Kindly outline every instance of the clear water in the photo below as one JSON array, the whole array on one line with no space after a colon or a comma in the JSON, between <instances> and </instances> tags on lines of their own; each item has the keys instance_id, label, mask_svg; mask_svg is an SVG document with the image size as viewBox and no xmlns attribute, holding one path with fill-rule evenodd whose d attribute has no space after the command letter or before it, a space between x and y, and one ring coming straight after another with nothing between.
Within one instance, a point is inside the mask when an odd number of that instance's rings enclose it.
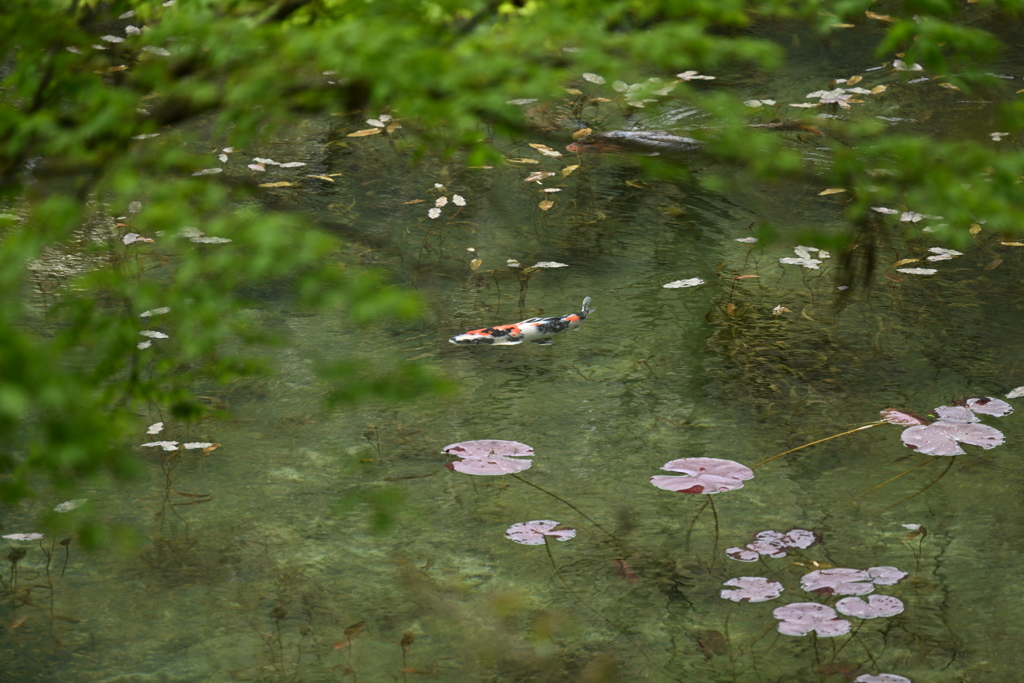
<instances>
[{"instance_id":1,"label":"clear water","mask_svg":"<svg viewBox=\"0 0 1024 683\"><path fill-rule=\"evenodd\" d=\"M949 459L916 455L899 443L899 427L886 424L824 442L763 464L743 488L714 497L663 492L648 483L666 461L683 457L719 457L753 465L783 451L872 422L884 407L921 413L967 395L1001 396L1024 381L1019 343L1024 319L1021 256L984 230L964 256L937 265L939 275L894 283L879 274L838 313L830 260L821 272L777 264L795 245L751 246L736 242L756 219L840 228L838 205L814 188L743 181L717 194L688 183L651 180L627 158L589 157L552 198L521 179L537 168L560 169L564 159L526 167L475 170L431 160L412 169L383 142L359 140L343 155L321 157L315 172L346 173L323 195L289 197L351 243L342 260L382 265L423 294L430 314L419 324L355 328L336 316L297 316L283 295L250 312L254 322L287 333L288 344L274 352L275 378L236 384L209 398L228 406L233 417L167 436L216 440L224 447L171 473L175 491L213 494L209 502L170 509L163 503L166 480L154 454L145 452L150 475L125 489L89 493L111 520L141 529L145 547L131 556L72 554L49 607L4 607L4 615L26 619L0 641L0 679L15 681L732 681L839 681L842 671L897 673L917 681L1009 681L1021 665L1022 593L1021 413L984 420L1006 433L1006 445ZM779 636L771 610L792 601L835 601L802 592L799 576L825 565L860 568L891 564L911 573L901 584L876 591L903 599L907 610L894 618L856 621L854 638ZM371 361L383 354L431 361L458 382L454 397L325 412L312 365L336 351ZM597 310L579 331L559 335L552 346L458 348L445 341L465 329L575 311L588 294ZM534 465L521 478L466 476L446 469L442 446L469 439L515 439L535 448ZM751 565L728 560L723 552L764 529L815 528L825 539L818 547ZM578 530L576 538L549 548L516 545L503 537L511 523L553 519ZM763 575L784 583L782 598L765 603L735 604L718 597L724 580ZM750 96L769 96L783 82L795 92L823 88L822 78L797 64L775 81L750 85ZM432 222L426 215L435 181L466 198L468 207ZM508 259L569 263L532 275L520 305L521 282L503 263ZM279 150L322 149L327 124L311 121ZM20 585L46 583L43 553L24 543L30 554L20 563ZM923 255L933 241L894 238L891 259ZM389 529L375 532L373 500L395 516ZM694 276L708 281L699 289L663 289L666 282ZM908 522L925 525L929 535L906 541ZM536 156L526 145L507 147L508 156ZM535 207L545 197L557 204L546 213ZM338 500L364 500L338 513Z\"/></svg>"}]
</instances>

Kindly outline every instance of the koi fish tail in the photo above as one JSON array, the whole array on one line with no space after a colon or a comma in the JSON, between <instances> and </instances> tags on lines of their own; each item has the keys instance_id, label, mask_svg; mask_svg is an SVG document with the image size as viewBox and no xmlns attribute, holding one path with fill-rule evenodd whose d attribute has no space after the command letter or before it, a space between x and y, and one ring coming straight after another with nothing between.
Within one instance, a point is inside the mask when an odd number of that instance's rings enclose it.
<instances>
[{"instance_id":1,"label":"koi fish tail","mask_svg":"<svg viewBox=\"0 0 1024 683\"><path fill-rule=\"evenodd\" d=\"M595 310L589 307L589 305L591 302L591 297L588 296L583 300L581 312L581 318L585 319L589 314Z\"/></svg>"}]
</instances>

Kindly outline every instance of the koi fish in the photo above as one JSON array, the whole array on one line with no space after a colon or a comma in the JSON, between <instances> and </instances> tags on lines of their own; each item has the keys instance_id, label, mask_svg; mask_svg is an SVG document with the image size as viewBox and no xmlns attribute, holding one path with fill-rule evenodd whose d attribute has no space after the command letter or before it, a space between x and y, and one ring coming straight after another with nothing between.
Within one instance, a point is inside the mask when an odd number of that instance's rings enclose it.
<instances>
[{"instance_id":1,"label":"koi fish","mask_svg":"<svg viewBox=\"0 0 1024 683\"><path fill-rule=\"evenodd\" d=\"M581 312L546 318L531 318L515 324L497 326L468 331L448 340L457 345L513 345L528 341L544 345L552 343L548 337L560 332L578 327L594 309L588 308L592 298L587 297L583 300Z\"/></svg>"}]
</instances>

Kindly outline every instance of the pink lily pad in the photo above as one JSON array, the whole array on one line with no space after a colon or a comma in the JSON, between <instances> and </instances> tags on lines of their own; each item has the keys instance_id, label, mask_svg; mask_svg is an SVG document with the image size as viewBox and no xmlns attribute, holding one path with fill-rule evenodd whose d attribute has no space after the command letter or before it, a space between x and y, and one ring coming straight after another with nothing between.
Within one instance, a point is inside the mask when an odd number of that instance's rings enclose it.
<instances>
[{"instance_id":1,"label":"pink lily pad","mask_svg":"<svg viewBox=\"0 0 1024 683\"><path fill-rule=\"evenodd\" d=\"M449 469L466 474L496 476L524 471L532 466L532 460L518 460L502 457L492 458L473 458L451 462L444 465Z\"/></svg>"},{"instance_id":2,"label":"pink lily pad","mask_svg":"<svg viewBox=\"0 0 1024 683\"><path fill-rule=\"evenodd\" d=\"M782 540L785 547L802 549L806 549L818 544L822 541L822 536L816 531L799 528L793 528L786 532Z\"/></svg>"},{"instance_id":3,"label":"pink lily pad","mask_svg":"<svg viewBox=\"0 0 1024 683\"><path fill-rule=\"evenodd\" d=\"M735 560L745 562L755 562L759 559L760 555L757 551L738 547L730 547L725 550L728 557Z\"/></svg>"},{"instance_id":4,"label":"pink lily pad","mask_svg":"<svg viewBox=\"0 0 1024 683\"><path fill-rule=\"evenodd\" d=\"M880 413L883 420L893 424L906 426L913 425L926 425L929 421L907 412L893 409L885 409Z\"/></svg>"},{"instance_id":5,"label":"pink lily pad","mask_svg":"<svg viewBox=\"0 0 1024 683\"><path fill-rule=\"evenodd\" d=\"M750 479L755 475L751 469L739 463L729 460L700 457L678 459L666 463L661 469L668 471L680 472L690 475L686 477L658 475L651 477L651 483L656 487L675 492L695 494L713 494L742 488L744 481Z\"/></svg>"},{"instance_id":6,"label":"pink lily pad","mask_svg":"<svg viewBox=\"0 0 1024 683\"><path fill-rule=\"evenodd\" d=\"M904 611L904 603L896 597L882 595L869 595L867 601L859 597L848 597L838 600L835 607L842 614L862 619L871 619L879 617L889 617L894 616Z\"/></svg>"},{"instance_id":7,"label":"pink lily pad","mask_svg":"<svg viewBox=\"0 0 1024 683\"><path fill-rule=\"evenodd\" d=\"M753 541L747 544L744 548L736 547L726 548L727 557L740 561L749 562L757 561L758 557L762 555L774 558L786 557L786 548L795 548L806 549L821 542L822 538L820 534L811 530L794 528L784 534L770 530L763 531L756 534Z\"/></svg>"},{"instance_id":8,"label":"pink lily pad","mask_svg":"<svg viewBox=\"0 0 1024 683\"><path fill-rule=\"evenodd\" d=\"M804 636L814 630L820 637L833 637L849 633L851 626L850 622L838 618L834 609L830 607L816 603L792 603L785 606L777 608L773 611L773 616L780 621L778 628L779 632L785 635Z\"/></svg>"},{"instance_id":9,"label":"pink lily pad","mask_svg":"<svg viewBox=\"0 0 1024 683\"><path fill-rule=\"evenodd\" d=\"M867 570L869 575L872 577L872 582L877 585L883 585L888 586L897 584L909 575L908 573L891 566L880 566L878 567L872 567Z\"/></svg>"},{"instance_id":10,"label":"pink lily pad","mask_svg":"<svg viewBox=\"0 0 1024 683\"><path fill-rule=\"evenodd\" d=\"M941 406L933 410L935 414L941 421L955 423L975 423L981 421L971 409L966 406L960 406L954 405L952 406Z\"/></svg>"},{"instance_id":11,"label":"pink lily pad","mask_svg":"<svg viewBox=\"0 0 1024 683\"><path fill-rule=\"evenodd\" d=\"M822 570L817 570L804 575L801 580L801 586L806 591L823 595L864 595L872 592L875 586L868 571L848 568L833 568Z\"/></svg>"},{"instance_id":12,"label":"pink lily pad","mask_svg":"<svg viewBox=\"0 0 1024 683\"><path fill-rule=\"evenodd\" d=\"M855 683L912 683L911 679L894 674L886 673L881 673L876 675L864 674L854 679Z\"/></svg>"},{"instance_id":13,"label":"pink lily pad","mask_svg":"<svg viewBox=\"0 0 1024 683\"><path fill-rule=\"evenodd\" d=\"M724 585L736 587L737 590L721 590L719 595L723 598L737 602L761 602L777 598L783 590L782 584L763 577L738 577L726 581Z\"/></svg>"},{"instance_id":14,"label":"pink lily pad","mask_svg":"<svg viewBox=\"0 0 1024 683\"><path fill-rule=\"evenodd\" d=\"M1002 432L984 424L962 424L947 422L936 422L929 425L912 426L902 432L901 439L907 446L923 454L939 456L949 456L965 454L957 442L980 446L986 450L1002 444L1005 438Z\"/></svg>"},{"instance_id":15,"label":"pink lily pad","mask_svg":"<svg viewBox=\"0 0 1024 683\"><path fill-rule=\"evenodd\" d=\"M448 469L467 474L496 476L524 471L532 466L532 461L527 459L513 459L517 457L523 458L534 455L533 449L525 444L513 441L491 440L478 440L456 443L447 446L441 451L464 459L445 464Z\"/></svg>"},{"instance_id":16,"label":"pink lily pad","mask_svg":"<svg viewBox=\"0 0 1024 683\"><path fill-rule=\"evenodd\" d=\"M512 525L506 531L506 538L520 544L531 545L543 545L547 536L563 542L575 537L576 533L575 529L563 527L558 529L560 522L549 520L535 520Z\"/></svg>"},{"instance_id":17,"label":"pink lily pad","mask_svg":"<svg viewBox=\"0 0 1024 683\"><path fill-rule=\"evenodd\" d=\"M1013 407L1005 401L989 397L977 397L967 399L966 403L968 408L974 412L1000 417L1007 415L1013 412Z\"/></svg>"},{"instance_id":18,"label":"pink lily pad","mask_svg":"<svg viewBox=\"0 0 1024 683\"><path fill-rule=\"evenodd\" d=\"M451 444L443 448L442 452L462 458L489 458L494 456L507 457L527 457L535 455L532 447L515 441L493 440L475 440Z\"/></svg>"}]
</instances>

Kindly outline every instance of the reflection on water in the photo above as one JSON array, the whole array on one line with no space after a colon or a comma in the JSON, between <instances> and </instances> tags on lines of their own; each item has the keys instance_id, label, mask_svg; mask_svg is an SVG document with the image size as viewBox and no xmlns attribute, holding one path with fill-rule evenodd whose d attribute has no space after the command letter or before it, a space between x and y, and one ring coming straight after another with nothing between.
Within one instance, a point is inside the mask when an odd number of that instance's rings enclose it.
<instances>
[{"instance_id":1,"label":"reflection on water","mask_svg":"<svg viewBox=\"0 0 1024 683\"><path fill-rule=\"evenodd\" d=\"M329 316L294 317L275 300L253 318L289 332L289 345L276 353L277 378L232 386L220 397L233 415L166 438L217 441L222 449L184 462L166 479L157 455L145 453L152 477L124 490L87 493L111 520L148 533L144 551L133 556L71 554L50 606L44 554L32 543L17 568L19 592L2 650L4 680L119 681L341 680L542 681L838 681L845 674L892 672L920 681L1006 681L1020 663L1022 534L1017 455L1023 442L1020 414L985 421L1005 431L1006 445L949 459L916 455L899 443L899 427L884 425L831 440L766 463L742 489L707 498L661 491L648 483L666 461L683 457L725 458L752 466L777 453L874 421L883 407L922 413L963 396L1001 395L1020 383L1021 258L983 231L966 255L940 264L934 278L875 279L838 314L829 260L821 272L777 264L793 247L735 243L759 217L797 216L805 222L836 226L838 211L810 189L747 184L725 195L683 183L647 181L627 160L598 157L559 182L555 208L541 212L539 186L521 182L530 169L461 169L430 161L413 171L370 141L330 169L369 168L388 177L342 215L338 196L323 196L319 215L368 238L355 253L416 285L430 305L431 317L416 326L352 328ZM879 592L901 598L907 610L896 617L856 622L852 638L779 636L771 610L794 601L836 602L800 590L802 574L824 567L897 566L911 576ZM312 366L332 349L368 359L385 352L438 363L463 389L456 397L324 413ZM589 294L597 311L577 331L557 336L553 346L458 348L445 341L465 329L572 311ZM534 466L521 477L472 477L444 469L443 445L483 438L518 440L535 448ZM814 548L748 565L727 559L724 552L764 529L814 528L825 540ZM548 549L509 543L505 528L534 518L555 520L578 530L576 538ZM783 583L783 596L771 602L735 604L718 597L724 581L739 576L764 576ZM467 198L468 206L451 220L427 218L435 181ZM526 283L504 263L565 262L569 268L534 273ZM926 254L926 240L899 244L891 260ZM698 276L710 283L698 289L662 289L666 282ZM924 525L929 534L907 540L909 523ZM211 494L207 504L181 494Z\"/></svg>"}]
</instances>

